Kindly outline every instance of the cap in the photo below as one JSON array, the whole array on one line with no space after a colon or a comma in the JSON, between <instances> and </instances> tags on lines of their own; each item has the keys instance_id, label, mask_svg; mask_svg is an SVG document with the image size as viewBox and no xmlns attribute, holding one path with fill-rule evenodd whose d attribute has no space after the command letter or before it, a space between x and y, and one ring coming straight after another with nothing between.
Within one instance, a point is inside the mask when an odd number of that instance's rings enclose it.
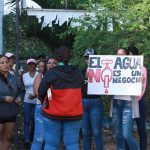
<instances>
[{"instance_id":1,"label":"cap","mask_svg":"<svg viewBox=\"0 0 150 150\"><path fill-rule=\"evenodd\" d=\"M87 57L90 55L94 55L95 53L94 49L90 48L89 48L87 49L86 50L84 55L82 56Z\"/></svg>"},{"instance_id":2,"label":"cap","mask_svg":"<svg viewBox=\"0 0 150 150\"><path fill-rule=\"evenodd\" d=\"M36 64L36 60L32 58L31 58L27 60L27 64L32 63Z\"/></svg>"},{"instance_id":3,"label":"cap","mask_svg":"<svg viewBox=\"0 0 150 150\"><path fill-rule=\"evenodd\" d=\"M11 57L15 57L16 56L12 53L8 52L4 55L9 58Z\"/></svg>"}]
</instances>

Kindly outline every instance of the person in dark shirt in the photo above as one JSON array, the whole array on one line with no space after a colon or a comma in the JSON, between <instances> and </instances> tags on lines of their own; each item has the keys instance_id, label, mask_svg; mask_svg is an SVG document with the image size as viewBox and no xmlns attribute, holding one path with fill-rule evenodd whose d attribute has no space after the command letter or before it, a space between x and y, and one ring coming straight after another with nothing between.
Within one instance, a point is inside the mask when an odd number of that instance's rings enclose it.
<instances>
[{"instance_id":1,"label":"person in dark shirt","mask_svg":"<svg viewBox=\"0 0 150 150\"><path fill-rule=\"evenodd\" d=\"M91 150L91 147L92 137L93 135L95 140L96 146L96 150L103 150L103 135L102 131L103 115L103 104L101 100L99 95L91 95L87 94L88 76L88 67L87 67L81 71L84 77L83 95L82 98L84 112L83 115L83 122L82 126L83 138L83 142L84 150ZM89 55L94 55L95 53L93 49L92 48L88 48L85 52L84 57L87 64L88 66L88 61Z\"/></svg>"},{"instance_id":2,"label":"person in dark shirt","mask_svg":"<svg viewBox=\"0 0 150 150\"><path fill-rule=\"evenodd\" d=\"M82 103L82 88L83 80L82 75L79 69L73 66L69 65L70 55L70 51L69 49L65 47L60 47L62 48L57 49L54 54L55 58L58 62L58 66L54 67L51 69L47 71L42 80L39 87L38 94L39 100L43 101L42 112L45 130L45 145L44 149L47 150L55 150L60 148L61 139L62 137L66 148L66 150L79 150L79 143L78 145L79 137L79 132L81 127L83 110ZM47 91L49 91L48 93L47 95Z\"/></svg>"},{"instance_id":3,"label":"person in dark shirt","mask_svg":"<svg viewBox=\"0 0 150 150\"><path fill-rule=\"evenodd\" d=\"M9 150L11 135L12 137L13 128L14 130L17 115L19 110L19 106L21 103L21 99L23 99L25 92L25 90L19 79L14 75L9 72L9 61L7 57L2 55L0 55L0 150Z\"/></svg>"}]
</instances>

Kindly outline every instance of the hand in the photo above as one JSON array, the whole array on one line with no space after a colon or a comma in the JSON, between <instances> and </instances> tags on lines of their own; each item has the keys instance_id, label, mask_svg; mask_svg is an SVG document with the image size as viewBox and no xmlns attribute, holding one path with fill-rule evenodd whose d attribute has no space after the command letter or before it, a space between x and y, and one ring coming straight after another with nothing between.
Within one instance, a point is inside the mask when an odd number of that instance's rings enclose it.
<instances>
[{"instance_id":1,"label":"hand","mask_svg":"<svg viewBox=\"0 0 150 150\"><path fill-rule=\"evenodd\" d=\"M32 100L36 97L32 94L31 94L27 97L31 100Z\"/></svg>"},{"instance_id":2,"label":"hand","mask_svg":"<svg viewBox=\"0 0 150 150\"><path fill-rule=\"evenodd\" d=\"M22 103L21 98L18 98L14 101L19 105L21 105L21 101Z\"/></svg>"},{"instance_id":3,"label":"hand","mask_svg":"<svg viewBox=\"0 0 150 150\"><path fill-rule=\"evenodd\" d=\"M5 102L9 103L13 103L12 102L14 98L10 96L5 96Z\"/></svg>"},{"instance_id":4,"label":"hand","mask_svg":"<svg viewBox=\"0 0 150 150\"><path fill-rule=\"evenodd\" d=\"M145 81L145 77L143 75L140 79L140 82L143 84Z\"/></svg>"}]
</instances>

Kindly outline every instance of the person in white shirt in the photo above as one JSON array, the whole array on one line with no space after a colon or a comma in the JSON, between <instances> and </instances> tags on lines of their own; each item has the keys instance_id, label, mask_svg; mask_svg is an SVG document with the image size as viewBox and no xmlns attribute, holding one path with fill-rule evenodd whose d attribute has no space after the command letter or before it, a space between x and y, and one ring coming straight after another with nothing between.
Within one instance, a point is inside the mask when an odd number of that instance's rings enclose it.
<instances>
[{"instance_id":1,"label":"person in white shirt","mask_svg":"<svg viewBox=\"0 0 150 150\"><path fill-rule=\"evenodd\" d=\"M24 109L23 107L24 113L24 136L25 144L25 148L30 148L30 139L32 142L34 133L34 122L33 120L35 108L37 101L34 95L33 86L34 81L36 76L38 73L36 70L36 60L32 58L31 58L27 60L28 72L24 74L23 75L22 79L25 87L26 93L25 92L24 105ZM33 126L31 126L32 124Z\"/></svg>"},{"instance_id":2,"label":"person in white shirt","mask_svg":"<svg viewBox=\"0 0 150 150\"><path fill-rule=\"evenodd\" d=\"M135 96L121 95L115 95L113 100L112 111L112 115L115 134L116 142L116 150L124 150L125 148L125 141L129 148L129 149L133 150L137 150L138 148L137 144L134 138L132 133L133 123L133 118L139 117L139 112L138 101L136 97ZM117 52L117 55L128 55L129 53L127 49L123 48L119 48ZM125 90L124 92L126 92Z\"/></svg>"}]
</instances>

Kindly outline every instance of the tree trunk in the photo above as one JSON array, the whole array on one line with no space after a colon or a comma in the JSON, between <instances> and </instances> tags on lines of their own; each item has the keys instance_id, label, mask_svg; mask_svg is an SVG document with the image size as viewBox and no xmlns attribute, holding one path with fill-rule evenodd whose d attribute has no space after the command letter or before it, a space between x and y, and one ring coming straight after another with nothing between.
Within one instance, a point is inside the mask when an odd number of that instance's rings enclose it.
<instances>
[{"instance_id":1,"label":"tree trunk","mask_svg":"<svg viewBox=\"0 0 150 150\"><path fill-rule=\"evenodd\" d=\"M65 5L65 9L68 9L68 0L64 0Z\"/></svg>"}]
</instances>

